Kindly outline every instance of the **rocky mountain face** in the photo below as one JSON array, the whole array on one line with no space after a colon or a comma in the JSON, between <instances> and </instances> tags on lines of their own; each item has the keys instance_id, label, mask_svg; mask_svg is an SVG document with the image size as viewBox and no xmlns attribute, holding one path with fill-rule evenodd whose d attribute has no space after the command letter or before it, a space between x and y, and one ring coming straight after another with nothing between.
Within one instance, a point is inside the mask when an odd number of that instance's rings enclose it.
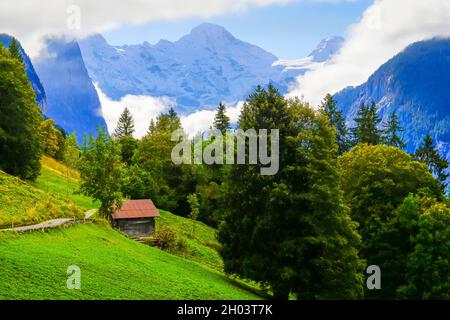
<instances>
[{"instance_id":1,"label":"rocky mountain face","mask_svg":"<svg viewBox=\"0 0 450 320\"><path fill-rule=\"evenodd\" d=\"M77 42L59 38L59 39L47 39L47 50L46 54L36 59L35 66L37 73L42 81L47 97L47 108L46 115L52 118L68 132L76 132L79 142L83 142L83 135L96 134L96 128L106 125L105 121L102 116L100 102L95 88L85 66L81 52Z\"/></svg>"},{"instance_id":2,"label":"rocky mountain face","mask_svg":"<svg viewBox=\"0 0 450 320\"><path fill-rule=\"evenodd\" d=\"M413 152L421 143L425 134L431 134L446 157L450 160L450 39L433 39L412 44L399 54L380 67L365 83L357 87L350 87L335 95L339 107L345 112L348 123L352 126L352 120L356 114L361 103L370 103L374 100L377 104L379 113L385 120L391 113L396 112L404 129L403 136L409 152Z\"/></svg>"}]
</instances>

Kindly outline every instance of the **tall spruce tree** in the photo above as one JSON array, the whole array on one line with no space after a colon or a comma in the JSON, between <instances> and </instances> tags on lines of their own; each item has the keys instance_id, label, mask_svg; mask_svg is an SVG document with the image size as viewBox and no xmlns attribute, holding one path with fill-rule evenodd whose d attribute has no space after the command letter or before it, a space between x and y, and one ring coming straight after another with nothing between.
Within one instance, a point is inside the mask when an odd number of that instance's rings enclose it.
<instances>
[{"instance_id":1,"label":"tall spruce tree","mask_svg":"<svg viewBox=\"0 0 450 320\"><path fill-rule=\"evenodd\" d=\"M351 146L351 142L349 138L349 131L346 126L344 117L342 111L338 110L337 111L336 102L331 94L327 94L322 103L320 107L322 111L328 118L331 126L335 127L336 135L336 140L338 147L338 155L341 155L345 152L349 150Z\"/></svg>"},{"instance_id":2,"label":"tall spruce tree","mask_svg":"<svg viewBox=\"0 0 450 320\"><path fill-rule=\"evenodd\" d=\"M442 185L442 189L445 193L447 186L447 181L450 176L450 174L448 171L449 162L444 158L440 155L434 143L433 138L428 134L424 139L422 145L416 150L415 155L415 159L426 164L431 172L435 175Z\"/></svg>"},{"instance_id":3,"label":"tall spruce tree","mask_svg":"<svg viewBox=\"0 0 450 320\"><path fill-rule=\"evenodd\" d=\"M358 111L357 116L354 120L356 122L356 126L351 129L354 144L365 143L372 145L376 145L382 143L382 131L378 127L381 122L381 119L378 115L375 102L371 102L373 103L369 106L363 103Z\"/></svg>"},{"instance_id":4,"label":"tall spruce tree","mask_svg":"<svg viewBox=\"0 0 450 320\"><path fill-rule=\"evenodd\" d=\"M114 138L118 138L119 139L128 136L132 136L135 130L134 127L134 119L128 108L125 108L120 117L116 128L114 134Z\"/></svg>"},{"instance_id":5,"label":"tall spruce tree","mask_svg":"<svg viewBox=\"0 0 450 320\"><path fill-rule=\"evenodd\" d=\"M224 103L220 103L217 109L217 111L214 120L213 126L224 134L227 130L231 128L230 123L230 118L227 116L226 111L226 106Z\"/></svg>"},{"instance_id":6,"label":"tall spruce tree","mask_svg":"<svg viewBox=\"0 0 450 320\"><path fill-rule=\"evenodd\" d=\"M18 41L13 37L9 45L8 50L11 56L12 57L20 61L21 62L23 62L23 57L21 47Z\"/></svg>"},{"instance_id":7,"label":"tall spruce tree","mask_svg":"<svg viewBox=\"0 0 450 320\"><path fill-rule=\"evenodd\" d=\"M357 255L358 236L342 202L342 195L338 187L338 174L336 166L336 147L334 130L329 125L328 119L297 99L288 101L272 86L266 90L260 87L247 99L239 119L239 128L243 130L254 129L279 129L279 155L280 170L276 175L262 176L260 170L263 165L233 165L226 183L225 192L226 204L224 221L219 228L219 240L222 245L220 252L224 260L225 272L270 285L276 299L287 299L291 293L299 299L358 298L362 291L362 278L360 261Z\"/></svg>"},{"instance_id":8,"label":"tall spruce tree","mask_svg":"<svg viewBox=\"0 0 450 320\"><path fill-rule=\"evenodd\" d=\"M393 146L398 148L403 149L407 146L406 145L403 141L400 136L400 134L403 130L403 129L399 124L398 117L396 113L392 113L384 126L384 139L386 144L390 146Z\"/></svg>"}]
</instances>

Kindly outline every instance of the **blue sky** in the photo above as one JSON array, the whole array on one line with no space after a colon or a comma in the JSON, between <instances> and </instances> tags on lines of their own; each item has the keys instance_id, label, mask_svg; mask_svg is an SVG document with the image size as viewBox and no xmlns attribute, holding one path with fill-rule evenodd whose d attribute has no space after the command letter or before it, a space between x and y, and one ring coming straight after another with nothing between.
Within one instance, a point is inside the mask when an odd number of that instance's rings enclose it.
<instances>
[{"instance_id":1,"label":"blue sky","mask_svg":"<svg viewBox=\"0 0 450 320\"><path fill-rule=\"evenodd\" d=\"M356 0L352 1L322 2L300 2L283 5L275 5L259 8L252 8L242 13L229 14L206 19L194 18L165 22L154 22L138 26L128 25L104 34L109 43L116 45L141 43L145 41L152 43L158 42L161 38L173 41L190 32L192 28L203 22L215 23L223 26L239 39L255 44L283 59L301 58L310 53L323 38L337 35L344 36L348 26L358 21L364 11L373 1L369 0Z\"/></svg>"}]
</instances>

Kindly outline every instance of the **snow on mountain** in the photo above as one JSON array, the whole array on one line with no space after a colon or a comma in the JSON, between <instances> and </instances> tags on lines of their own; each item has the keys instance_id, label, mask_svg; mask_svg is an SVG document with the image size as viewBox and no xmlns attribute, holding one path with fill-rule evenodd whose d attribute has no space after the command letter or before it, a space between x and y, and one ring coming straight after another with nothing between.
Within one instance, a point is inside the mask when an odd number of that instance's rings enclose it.
<instances>
[{"instance_id":1,"label":"snow on mountain","mask_svg":"<svg viewBox=\"0 0 450 320\"><path fill-rule=\"evenodd\" d=\"M276 56L256 46L237 39L223 27L206 22L193 29L189 34L174 42L163 40L154 45L147 43L136 45L110 46L101 35L95 35L79 42L87 68L91 77L109 98L118 100L127 95L147 95L155 97L167 97L176 100L177 111L187 114L195 110L216 108L220 101L232 104L244 99L258 85L273 84L283 92L287 91L288 86L304 69L287 68ZM323 55L334 50L326 46L321 51ZM332 40L329 45L337 45Z\"/></svg>"}]
</instances>

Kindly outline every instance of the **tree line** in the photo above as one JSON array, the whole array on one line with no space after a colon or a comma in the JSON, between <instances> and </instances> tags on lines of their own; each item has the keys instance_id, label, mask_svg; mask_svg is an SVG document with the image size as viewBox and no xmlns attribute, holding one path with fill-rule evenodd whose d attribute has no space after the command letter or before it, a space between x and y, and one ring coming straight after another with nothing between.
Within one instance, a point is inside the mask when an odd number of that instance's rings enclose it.
<instances>
[{"instance_id":1,"label":"tree line","mask_svg":"<svg viewBox=\"0 0 450 320\"><path fill-rule=\"evenodd\" d=\"M272 86L258 88L246 99L237 124L238 129L280 129L280 171L274 176L260 176L260 165L174 165L171 160L171 151L176 143L170 139L172 131L182 128L180 118L172 108L149 123L148 133L141 139L134 139L134 119L127 108L121 116L114 134L110 136L104 128L99 129L96 137L90 136L79 149L74 135L68 135L50 119L45 119L36 103L34 94L25 72L19 49L11 44L8 50L0 46L0 168L9 173L31 181L39 175L41 156L46 154L79 169L81 177L81 192L101 201L100 213L108 218L124 198L138 199L151 198L159 208L200 220L217 228L226 273L252 280L271 291L276 299L331 299L381 298L444 299L450 297L450 272L447 259L450 255L450 219L449 202L445 195L448 163L438 152L432 137L426 136L421 146L411 155L402 150L405 146L401 138L402 129L396 114L392 114L385 123L379 118L375 104L362 105L354 120L355 125L349 129L331 94L327 96L318 110L300 99L286 99ZM233 136L225 104L219 104L213 126L224 134ZM366 268L369 264L381 267L382 290L369 290L366 285ZM210 139L205 139L204 146L214 142Z\"/></svg>"},{"instance_id":2,"label":"tree line","mask_svg":"<svg viewBox=\"0 0 450 320\"><path fill-rule=\"evenodd\" d=\"M194 217L219 229L218 233L225 272L255 281L272 291L275 298L323 299L388 298L444 298L450 295L449 271L442 265L450 250L450 213L444 192L447 178L445 168L449 165L439 154L431 138L426 137L422 146L412 156L405 152L398 117L393 113L384 125L377 113L375 104L361 106L352 128L347 128L342 112L338 110L332 96L328 95L317 110L302 100L284 98L272 85L266 89L259 87L247 98L236 127L243 130L276 128L280 130L280 171L275 176L260 176L260 165L173 165L170 155L175 142L171 140L171 132L182 127L180 120L173 108L151 121L146 135L140 140L133 138L134 120L128 109L124 111L111 138L103 131L83 149L81 163L82 189L89 194L105 193L109 209L118 206L122 198L152 198L159 207L180 215ZM382 269L383 289L372 291L366 288L365 266L378 265ZM225 104L220 104L212 127L233 136ZM429 240L429 234L443 236L440 240ZM214 142L206 139L204 146ZM435 251L437 244L442 251ZM421 259L428 259L425 266Z\"/></svg>"}]
</instances>

